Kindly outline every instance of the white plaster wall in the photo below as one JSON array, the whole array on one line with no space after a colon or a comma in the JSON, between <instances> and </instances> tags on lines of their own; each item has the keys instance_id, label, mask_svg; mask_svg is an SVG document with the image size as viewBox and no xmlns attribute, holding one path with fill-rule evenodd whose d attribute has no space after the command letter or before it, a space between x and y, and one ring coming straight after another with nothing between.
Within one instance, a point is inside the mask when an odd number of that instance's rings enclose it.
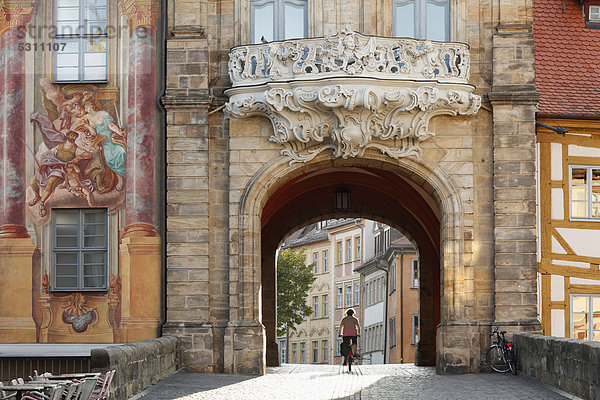
<instances>
[{"instance_id":1,"label":"white plaster wall","mask_svg":"<svg viewBox=\"0 0 600 400\"><path fill-rule=\"evenodd\" d=\"M559 143L551 143L551 180L562 180L562 145Z\"/></svg>"},{"instance_id":2,"label":"white plaster wall","mask_svg":"<svg viewBox=\"0 0 600 400\"><path fill-rule=\"evenodd\" d=\"M552 243L552 252L556 254L566 254L566 251L554 237L553 235L551 239Z\"/></svg>"},{"instance_id":3,"label":"white plaster wall","mask_svg":"<svg viewBox=\"0 0 600 400\"><path fill-rule=\"evenodd\" d=\"M564 310L551 309L551 336L561 337L565 337L565 327L564 314Z\"/></svg>"},{"instance_id":4,"label":"white plaster wall","mask_svg":"<svg viewBox=\"0 0 600 400\"><path fill-rule=\"evenodd\" d=\"M551 188L551 218L555 220L564 220L564 204L563 189L559 188Z\"/></svg>"},{"instance_id":5,"label":"white plaster wall","mask_svg":"<svg viewBox=\"0 0 600 400\"><path fill-rule=\"evenodd\" d=\"M554 265L565 266L570 266L580 268L584 268L588 269L590 268L590 264L589 263L579 262L570 261L558 260L553 260L552 264Z\"/></svg>"},{"instance_id":6,"label":"white plaster wall","mask_svg":"<svg viewBox=\"0 0 600 400\"><path fill-rule=\"evenodd\" d=\"M569 156L574 156L595 157L600 157L600 149L596 148L584 147L576 145L569 145L568 148L568 152Z\"/></svg>"},{"instance_id":7,"label":"white plaster wall","mask_svg":"<svg viewBox=\"0 0 600 400\"><path fill-rule=\"evenodd\" d=\"M564 276L558 275L551 275L551 293L550 297L551 301L564 301Z\"/></svg>"},{"instance_id":8,"label":"white plaster wall","mask_svg":"<svg viewBox=\"0 0 600 400\"><path fill-rule=\"evenodd\" d=\"M571 278L570 281L571 284L593 285L600 285L600 280L594 280L579 278Z\"/></svg>"},{"instance_id":9,"label":"white plaster wall","mask_svg":"<svg viewBox=\"0 0 600 400\"><path fill-rule=\"evenodd\" d=\"M589 229L587 230L567 228L557 228L558 231L573 249L577 255L582 256L600 257L600 246L598 245L600 242L600 230L593 230Z\"/></svg>"},{"instance_id":10,"label":"white plaster wall","mask_svg":"<svg viewBox=\"0 0 600 400\"><path fill-rule=\"evenodd\" d=\"M383 322L384 309L384 302L380 302L365 308L364 313L364 321L362 321L362 326L363 328L374 324L378 324Z\"/></svg>"}]
</instances>

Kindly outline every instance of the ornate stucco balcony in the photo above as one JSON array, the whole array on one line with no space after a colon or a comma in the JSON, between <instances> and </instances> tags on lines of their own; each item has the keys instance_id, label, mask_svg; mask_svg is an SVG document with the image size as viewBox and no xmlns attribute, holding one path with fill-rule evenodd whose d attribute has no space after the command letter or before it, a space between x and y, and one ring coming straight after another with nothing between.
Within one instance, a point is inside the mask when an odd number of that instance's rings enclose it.
<instances>
[{"instance_id":1,"label":"ornate stucco balcony","mask_svg":"<svg viewBox=\"0 0 600 400\"><path fill-rule=\"evenodd\" d=\"M419 142L436 135L428 129L429 121L435 115L474 115L481 105L481 97L472 93L476 88L469 84L470 60L468 45L459 43L446 43L400 38L371 37L347 30L324 38L300 39L234 47L229 54L229 72L233 87L226 92L230 99L227 105L229 112L238 117L261 115L268 117L273 125L274 133L270 140L283 145L282 154L289 156L292 162L307 162L326 149L331 149L336 157L348 158L362 155L367 148L376 148L394 158L420 154Z\"/></svg>"}]
</instances>

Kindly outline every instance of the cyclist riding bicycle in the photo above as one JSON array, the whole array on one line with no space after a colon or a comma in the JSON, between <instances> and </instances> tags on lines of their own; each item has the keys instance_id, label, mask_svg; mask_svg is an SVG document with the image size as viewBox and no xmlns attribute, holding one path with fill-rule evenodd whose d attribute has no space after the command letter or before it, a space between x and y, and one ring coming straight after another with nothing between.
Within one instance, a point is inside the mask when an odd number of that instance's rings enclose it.
<instances>
[{"instance_id":1,"label":"cyclist riding bicycle","mask_svg":"<svg viewBox=\"0 0 600 400\"><path fill-rule=\"evenodd\" d=\"M352 347L352 354L356 355L357 341L357 337L360 336L360 324L357 318L353 316L354 312L355 311L351 308L346 311L346 316L341 320L339 328L339 336L343 338L343 345L348 345L346 344L351 343ZM343 365L346 365L347 361L347 356L344 356L344 360Z\"/></svg>"}]
</instances>

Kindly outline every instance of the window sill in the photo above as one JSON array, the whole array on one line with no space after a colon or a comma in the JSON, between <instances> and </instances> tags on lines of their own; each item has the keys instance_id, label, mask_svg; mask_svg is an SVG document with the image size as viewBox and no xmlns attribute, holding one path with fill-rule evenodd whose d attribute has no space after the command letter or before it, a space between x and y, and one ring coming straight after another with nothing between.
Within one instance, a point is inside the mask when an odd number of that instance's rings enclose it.
<instances>
[{"instance_id":1,"label":"window sill","mask_svg":"<svg viewBox=\"0 0 600 400\"><path fill-rule=\"evenodd\" d=\"M54 85L55 84L107 84L110 82L107 80L83 80L63 81L53 80Z\"/></svg>"},{"instance_id":2,"label":"window sill","mask_svg":"<svg viewBox=\"0 0 600 400\"><path fill-rule=\"evenodd\" d=\"M72 293L77 292L96 293L104 293L108 292L108 288L94 288L92 289L49 289L49 293Z\"/></svg>"}]
</instances>

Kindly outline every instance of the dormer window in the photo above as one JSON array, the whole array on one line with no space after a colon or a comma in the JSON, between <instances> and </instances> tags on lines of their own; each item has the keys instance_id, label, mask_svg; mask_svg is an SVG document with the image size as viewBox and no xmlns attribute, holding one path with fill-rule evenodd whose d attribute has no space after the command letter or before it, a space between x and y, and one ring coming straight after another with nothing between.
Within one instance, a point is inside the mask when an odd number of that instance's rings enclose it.
<instances>
[{"instance_id":1,"label":"dormer window","mask_svg":"<svg viewBox=\"0 0 600 400\"><path fill-rule=\"evenodd\" d=\"M589 5L588 7L588 11L586 23L586 27L590 28L599 29L600 29L600 5Z\"/></svg>"}]
</instances>

